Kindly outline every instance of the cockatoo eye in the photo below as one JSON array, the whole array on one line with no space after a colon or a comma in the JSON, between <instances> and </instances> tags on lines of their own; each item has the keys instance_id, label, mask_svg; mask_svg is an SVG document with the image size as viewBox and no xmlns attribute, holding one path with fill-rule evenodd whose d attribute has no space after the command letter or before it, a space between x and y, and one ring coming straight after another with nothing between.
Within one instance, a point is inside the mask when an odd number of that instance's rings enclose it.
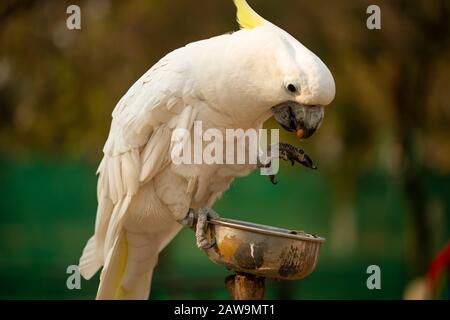
<instances>
[{"instance_id":1,"label":"cockatoo eye","mask_svg":"<svg viewBox=\"0 0 450 320\"><path fill-rule=\"evenodd\" d=\"M292 93L297 93L298 89L297 88L294 84L288 84L287 86L287 90Z\"/></svg>"}]
</instances>

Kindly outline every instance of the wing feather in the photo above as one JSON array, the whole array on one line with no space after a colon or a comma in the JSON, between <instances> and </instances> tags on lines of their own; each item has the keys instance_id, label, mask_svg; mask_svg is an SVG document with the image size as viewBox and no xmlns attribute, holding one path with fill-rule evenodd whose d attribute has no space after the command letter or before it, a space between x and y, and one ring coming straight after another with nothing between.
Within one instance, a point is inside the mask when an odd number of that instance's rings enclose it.
<instances>
[{"instance_id":1,"label":"wing feather","mask_svg":"<svg viewBox=\"0 0 450 320\"><path fill-rule=\"evenodd\" d=\"M169 162L169 151L172 129L168 124L173 122L178 127L181 120L183 127L189 127L188 122L193 121L191 106L187 115L184 111L186 104L183 99L188 98L190 102L193 97L184 97L187 76L183 54L179 54L181 50L175 50L157 63L138 80L119 101L112 114L113 118L109 135L103 150L104 156L97 170L99 176L97 188L98 205L94 241L89 242L89 247L86 251L87 256L83 260L87 275L91 276L98 265L89 265L90 260L104 263L120 233L122 221L127 214L130 203L142 184L152 179L157 172L165 167ZM95 243L97 260L90 258Z\"/></svg>"},{"instance_id":2,"label":"wing feather","mask_svg":"<svg viewBox=\"0 0 450 320\"><path fill-rule=\"evenodd\" d=\"M145 147L142 153L142 166L140 176L140 181L143 182L147 181L153 178L157 171L159 171L164 165L168 163L169 157L169 148L171 139L171 135L172 131L168 128L164 126L160 126L154 133L154 136Z\"/></svg>"}]
</instances>

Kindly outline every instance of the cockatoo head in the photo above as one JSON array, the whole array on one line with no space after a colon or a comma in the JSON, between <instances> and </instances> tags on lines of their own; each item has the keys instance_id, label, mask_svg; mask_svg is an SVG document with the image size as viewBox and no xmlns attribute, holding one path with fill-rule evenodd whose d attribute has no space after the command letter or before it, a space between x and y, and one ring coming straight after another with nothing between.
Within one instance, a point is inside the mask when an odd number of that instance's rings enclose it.
<instances>
[{"instance_id":1,"label":"cockatoo head","mask_svg":"<svg viewBox=\"0 0 450 320\"><path fill-rule=\"evenodd\" d=\"M296 132L299 138L308 138L319 128L324 116L324 106L328 104L335 98L335 84L331 73L324 63L314 54L293 37L285 31L259 16L244 0L234 0L237 10L237 19L241 28L234 40L238 43L230 47L239 53L227 55L233 57L239 56L239 59L229 61L235 70L228 73L232 76L226 80L229 88L231 83L232 98L236 105L245 105L247 110L253 110L254 117L269 117L273 115L277 122L286 130ZM235 115L241 113L243 117L246 110L235 110Z\"/></svg>"}]
</instances>

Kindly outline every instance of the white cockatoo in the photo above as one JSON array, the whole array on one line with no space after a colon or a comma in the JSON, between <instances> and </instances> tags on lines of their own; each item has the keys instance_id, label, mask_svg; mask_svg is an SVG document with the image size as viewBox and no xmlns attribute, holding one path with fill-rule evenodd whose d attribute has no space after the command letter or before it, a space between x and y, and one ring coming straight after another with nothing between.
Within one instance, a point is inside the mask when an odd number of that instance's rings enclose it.
<instances>
[{"instance_id":1,"label":"white cockatoo","mask_svg":"<svg viewBox=\"0 0 450 320\"><path fill-rule=\"evenodd\" d=\"M160 252L180 230L188 218L194 216L198 219L196 237L199 248L205 248L209 245L204 232L206 217L216 215L210 208L236 177L248 175L257 166L249 164L174 164L170 154L172 135L175 129L192 130L194 121L201 120L204 128L216 128L220 130L231 128L258 129L272 116L288 131L295 131L300 138L308 138L320 125L324 115L324 107L334 99L335 83L330 71L319 58L289 34L261 17L243 0L234 0L241 30L189 44L168 54L146 72L119 101L112 114L113 119L109 135L103 150L104 156L98 168L98 207L94 234L87 243L79 263L80 273L88 280L103 266L96 299L148 299L152 276ZM301 150L288 148L279 152L290 160L300 156L289 153ZM311 160L303 155L299 162L312 166Z\"/></svg>"}]
</instances>

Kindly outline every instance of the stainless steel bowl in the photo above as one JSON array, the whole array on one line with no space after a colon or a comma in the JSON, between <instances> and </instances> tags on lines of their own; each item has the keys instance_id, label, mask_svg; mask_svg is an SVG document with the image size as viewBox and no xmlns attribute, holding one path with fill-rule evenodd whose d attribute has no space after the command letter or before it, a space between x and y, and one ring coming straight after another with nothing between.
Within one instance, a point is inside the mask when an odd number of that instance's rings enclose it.
<instances>
[{"instance_id":1,"label":"stainless steel bowl","mask_svg":"<svg viewBox=\"0 0 450 320\"><path fill-rule=\"evenodd\" d=\"M205 250L210 260L218 264L234 270L273 279L296 280L302 279L312 273L318 261L320 246L326 239L299 231L290 230L235 220L221 218L209 220L208 234L211 240L215 238L216 244L211 249Z\"/></svg>"}]
</instances>

